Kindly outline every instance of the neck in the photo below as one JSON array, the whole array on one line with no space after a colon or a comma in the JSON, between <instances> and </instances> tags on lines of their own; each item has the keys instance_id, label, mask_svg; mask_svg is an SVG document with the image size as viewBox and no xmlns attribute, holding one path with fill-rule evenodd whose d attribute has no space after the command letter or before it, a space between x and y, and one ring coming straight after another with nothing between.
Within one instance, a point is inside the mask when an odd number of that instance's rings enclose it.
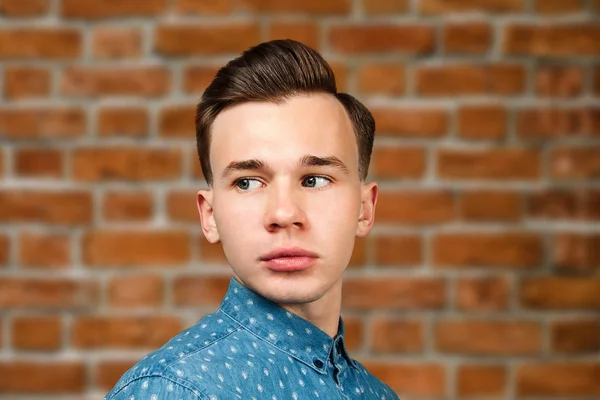
<instances>
[{"instance_id":1,"label":"neck","mask_svg":"<svg viewBox=\"0 0 600 400\"><path fill-rule=\"evenodd\" d=\"M341 295L342 283L341 278L323 297L313 302L304 304L278 304L283 308L293 313L310 322L333 338L338 333L339 318L341 310Z\"/></svg>"}]
</instances>

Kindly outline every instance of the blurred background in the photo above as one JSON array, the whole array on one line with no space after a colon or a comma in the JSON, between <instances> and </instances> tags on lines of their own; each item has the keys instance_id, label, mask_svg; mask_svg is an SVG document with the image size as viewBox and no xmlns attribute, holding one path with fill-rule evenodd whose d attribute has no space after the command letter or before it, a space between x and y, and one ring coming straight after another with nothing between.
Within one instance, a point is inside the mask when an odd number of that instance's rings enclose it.
<instances>
[{"instance_id":1,"label":"blurred background","mask_svg":"<svg viewBox=\"0 0 600 400\"><path fill-rule=\"evenodd\" d=\"M600 399L600 0L0 0L0 399L101 399L125 370L141 357L218 306L230 274L219 246L209 245L202 237L195 207L195 192L204 187L194 143L194 106L219 66L256 43L274 38L294 38L319 50L334 67L340 90L353 94L370 107L377 121L377 139L369 176L381 185L376 228L366 240L359 240L345 279L344 312L352 354L406 399L520 398Z\"/></svg>"}]
</instances>

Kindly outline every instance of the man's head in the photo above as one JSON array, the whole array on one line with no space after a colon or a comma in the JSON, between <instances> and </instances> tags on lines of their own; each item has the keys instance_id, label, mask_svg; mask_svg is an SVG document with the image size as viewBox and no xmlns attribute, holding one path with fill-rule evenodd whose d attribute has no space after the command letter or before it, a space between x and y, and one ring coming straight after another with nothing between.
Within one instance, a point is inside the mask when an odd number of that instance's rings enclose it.
<instances>
[{"instance_id":1,"label":"man's head","mask_svg":"<svg viewBox=\"0 0 600 400\"><path fill-rule=\"evenodd\" d=\"M305 304L321 299L341 286L341 276L350 259L356 236L366 236L372 227L378 187L373 183L365 183L374 137L374 121L369 111L350 95L337 93L335 79L330 67L317 52L295 41L273 41L256 46L222 68L204 94L199 105L196 119L198 148L203 170L210 189L198 192L198 207L204 235L212 243L220 242L237 279L250 288L280 304Z\"/></svg>"}]
</instances>

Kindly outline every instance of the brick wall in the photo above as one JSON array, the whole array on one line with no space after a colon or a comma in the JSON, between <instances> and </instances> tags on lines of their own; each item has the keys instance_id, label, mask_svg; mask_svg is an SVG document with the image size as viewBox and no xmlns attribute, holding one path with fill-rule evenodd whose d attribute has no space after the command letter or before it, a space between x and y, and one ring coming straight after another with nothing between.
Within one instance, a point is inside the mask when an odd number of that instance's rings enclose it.
<instances>
[{"instance_id":1,"label":"brick wall","mask_svg":"<svg viewBox=\"0 0 600 400\"><path fill-rule=\"evenodd\" d=\"M378 137L370 176L381 184L376 230L365 240L359 241L346 280L344 307L352 353L407 399L428 397L446 399L470 397L600 398L600 119L600 0L523 0L0 0L0 398L98 399L134 361L216 307L228 283L221 250L202 240L193 195L203 185L194 148L193 107L218 66L260 40L293 37L317 48L333 63L342 90L355 94L371 107L378 123Z\"/></svg>"}]
</instances>

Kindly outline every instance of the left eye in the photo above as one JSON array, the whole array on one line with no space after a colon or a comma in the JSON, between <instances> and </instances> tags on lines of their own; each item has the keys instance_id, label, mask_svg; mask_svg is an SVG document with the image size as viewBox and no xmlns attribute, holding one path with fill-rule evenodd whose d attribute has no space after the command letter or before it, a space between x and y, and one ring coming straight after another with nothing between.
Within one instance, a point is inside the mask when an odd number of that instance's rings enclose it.
<instances>
[{"instance_id":1,"label":"left eye","mask_svg":"<svg viewBox=\"0 0 600 400\"><path fill-rule=\"evenodd\" d=\"M323 187L329 184L330 180L324 177L316 176L308 176L310 177L306 177L303 181L303 186L311 188L316 188Z\"/></svg>"}]
</instances>

